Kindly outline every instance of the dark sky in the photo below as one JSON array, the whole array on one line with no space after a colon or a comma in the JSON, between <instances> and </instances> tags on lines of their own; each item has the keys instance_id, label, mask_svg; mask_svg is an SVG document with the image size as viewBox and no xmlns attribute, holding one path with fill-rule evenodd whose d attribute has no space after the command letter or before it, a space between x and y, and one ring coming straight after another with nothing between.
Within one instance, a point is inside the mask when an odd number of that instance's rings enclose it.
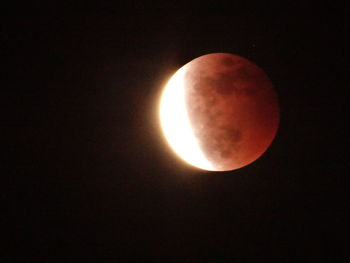
<instances>
[{"instance_id":1,"label":"dark sky","mask_svg":"<svg viewBox=\"0 0 350 263\"><path fill-rule=\"evenodd\" d=\"M301 258L313 262L346 262L345 235L346 193L348 189L345 150L349 141L345 113L347 83L345 76L350 74L344 40L348 26L344 7L336 4L313 6L252 4L250 8L237 5L232 1L228 4L174 4L152 8L140 5L79 8L56 5L38 8L26 7L9 12L2 18L0 42L3 68L0 90L1 128L1 148L5 155L0 158L4 189L2 193L7 205L1 217L9 234L3 236L8 247L1 251L2 262L146 262L298 262ZM213 52L228 52L248 58L265 70L274 84L280 100L281 124L276 138L266 154L252 164L239 170L220 173L199 171L180 161L167 146L161 135L156 112L158 97L164 83L175 70L196 57Z\"/></svg>"}]
</instances>

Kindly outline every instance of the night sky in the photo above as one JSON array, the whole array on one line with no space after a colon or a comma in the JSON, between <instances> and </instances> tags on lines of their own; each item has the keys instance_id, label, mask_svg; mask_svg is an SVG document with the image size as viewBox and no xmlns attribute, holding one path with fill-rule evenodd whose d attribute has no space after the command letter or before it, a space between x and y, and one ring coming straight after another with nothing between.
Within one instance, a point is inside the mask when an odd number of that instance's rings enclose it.
<instances>
[{"instance_id":1,"label":"night sky","mask_svg":"<svg viewBox=\"0 0 350 263\"><path fill-rule=\"evenodd\" d=\"M249 8L231 2L221 4L193 3L165 5L152 8L145 4L113 5L79 8L60 5L19 8L2 17L0 40L2 66L0 92L0 146L3 153L0 162L3 189L1 196L7 203L0 216L5 229L0 259L2 263L23 262L171 262L298 262L302 259L312 262L347 262L345 231L347 206L346 197L349 188L345 151L349 143L345 112L350 69L346 60L349 52L344 41L348 27L344 7L336 4L313 6L252 4ZM157 110L161 89L174 71L196 57L213 52L225 52L237 54L253 61L266 72L274 84L280 100L281 122L277 135L268 151L254 163L239 170L227 172L207 172L191 167L178 158L167 145L160 131Z\"/></svg>"}]
</instances>

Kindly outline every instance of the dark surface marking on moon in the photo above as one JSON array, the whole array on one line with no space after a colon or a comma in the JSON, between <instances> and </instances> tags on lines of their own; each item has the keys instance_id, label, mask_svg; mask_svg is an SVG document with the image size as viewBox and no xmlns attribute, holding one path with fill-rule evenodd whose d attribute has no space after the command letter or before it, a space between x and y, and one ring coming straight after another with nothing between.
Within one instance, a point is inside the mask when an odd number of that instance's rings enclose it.
<instances>
[{"instance_id":1,"label":"dark surface marking on moon","mask_svg":"<svg viewBox=\"0 0 350 263\"><path fill-rule=\"evenodd\" d=\"M186 76L185 79L191 79L193 82L193 90L201 90L199 96L207 96L207 94L203 94L203 89L210 89L214 92L216 92L224 96L230 95L239 96L249 96L254 95L257 91L256 85L251 85L247 86L241 85L248 82L254 83L255 82L259 82L260 78L243 67L240 67L236 70L232 70L224 72L220 72L213 76L208 75L208 73L204 72L200 72L197 74L190 76Z\"/></svg>"},{"instance_id":2,"label":"dark surface marking on moon","mask_svg":"<svg viewBox=\"0 0 350 263\"><path fill-rule=\"evenodd\" d=\"M200 147L207 155L208 160L214 163L222 163L226 165L232 161L232 155L236 153L240 148L240 142L243 136L241 131L230 123L233 116L228 116L222 104L220 104L226 96L233 96L241 93L239 88L235 85L235 74L222 73L216 78L199 75L188 72L185 77L193 83L190 87L186 87L186 90L189 90L188 104L192 106L187 109L192 123L195 135L199 140Z\"/></svg>"},{"instance_id":3,"label":"dark surface marking on moon","mask_svg":"<svg viewBox=\"0 0 350 263\"><path fill-rule=\"evenodd\" d=\"M231 58L229 57L224 57L223 59L222 57L221 63L225 66L230 67L236 64L237 62Z\"/></svg>"},{"instance_id":4,"label":"dark surface marking on moon","mask_svg":"<svg viewBox=\"0 0 350 263\"><path fill-rule=\"evenodd\" d=\"M208 56L205 63L198 63L201 61L196 59L185 73L184 80L186 95L187 110L194 133L206 158L220 170L241 166L245 163L253 161L260 152L273 133L269 132L275 128L264 128L272 123L265 118L271 115L273 123L277 116L273 109L267 105L271 102L275 105L271 95L271 84L264 72L252 63L240 57L221 55L223 58Z\"/></svg>"}]
</instances>

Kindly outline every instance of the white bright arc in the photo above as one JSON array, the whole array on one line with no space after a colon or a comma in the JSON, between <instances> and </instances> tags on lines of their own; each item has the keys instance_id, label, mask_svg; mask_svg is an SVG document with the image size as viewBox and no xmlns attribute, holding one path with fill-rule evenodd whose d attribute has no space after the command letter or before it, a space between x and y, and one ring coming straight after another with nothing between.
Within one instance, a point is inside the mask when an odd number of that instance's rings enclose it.
<instances>
[{"instance_id":1,"label":"white bright arc","mask_svg":"<svg viewBox=\"0 0 350 263\"><path fill-rule=\"evenodd\" d=\"M184 66L173 75L166 85L161 96L159 113L160 115L160 119L161 127L166 138L172 149L184 160L188 163L198 168L211 171L215 170L213 166L205 157L199 146L198 140L195 136L191 126L186 107L185 100L184 75L186 70L186 66Z\"/></svg>"}]
</instances>

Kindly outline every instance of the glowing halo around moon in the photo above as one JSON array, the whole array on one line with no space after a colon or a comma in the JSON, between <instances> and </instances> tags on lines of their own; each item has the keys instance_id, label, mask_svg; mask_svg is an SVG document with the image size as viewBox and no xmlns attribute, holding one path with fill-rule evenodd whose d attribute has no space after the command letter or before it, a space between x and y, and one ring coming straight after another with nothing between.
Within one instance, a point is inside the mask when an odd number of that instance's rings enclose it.
<instances>
[{"instance_id":1,"label":"glowing halo around moon","mask_svg":"<svg viewBox=\"0 0 350 263\"><path fill-rule=\"evenodd\" d=\"M182 67L169 79L162 92L159 107L160 125L167 142L179 157L189 164L201 169L211 171L225 171L238 169L255 161L265 152L272 142L276 134L279 123L279 110L278 99L271 82L267 76L257 65L242 57L226 53L213 53L196 58Z\"/></svg>"}]
</instances>

